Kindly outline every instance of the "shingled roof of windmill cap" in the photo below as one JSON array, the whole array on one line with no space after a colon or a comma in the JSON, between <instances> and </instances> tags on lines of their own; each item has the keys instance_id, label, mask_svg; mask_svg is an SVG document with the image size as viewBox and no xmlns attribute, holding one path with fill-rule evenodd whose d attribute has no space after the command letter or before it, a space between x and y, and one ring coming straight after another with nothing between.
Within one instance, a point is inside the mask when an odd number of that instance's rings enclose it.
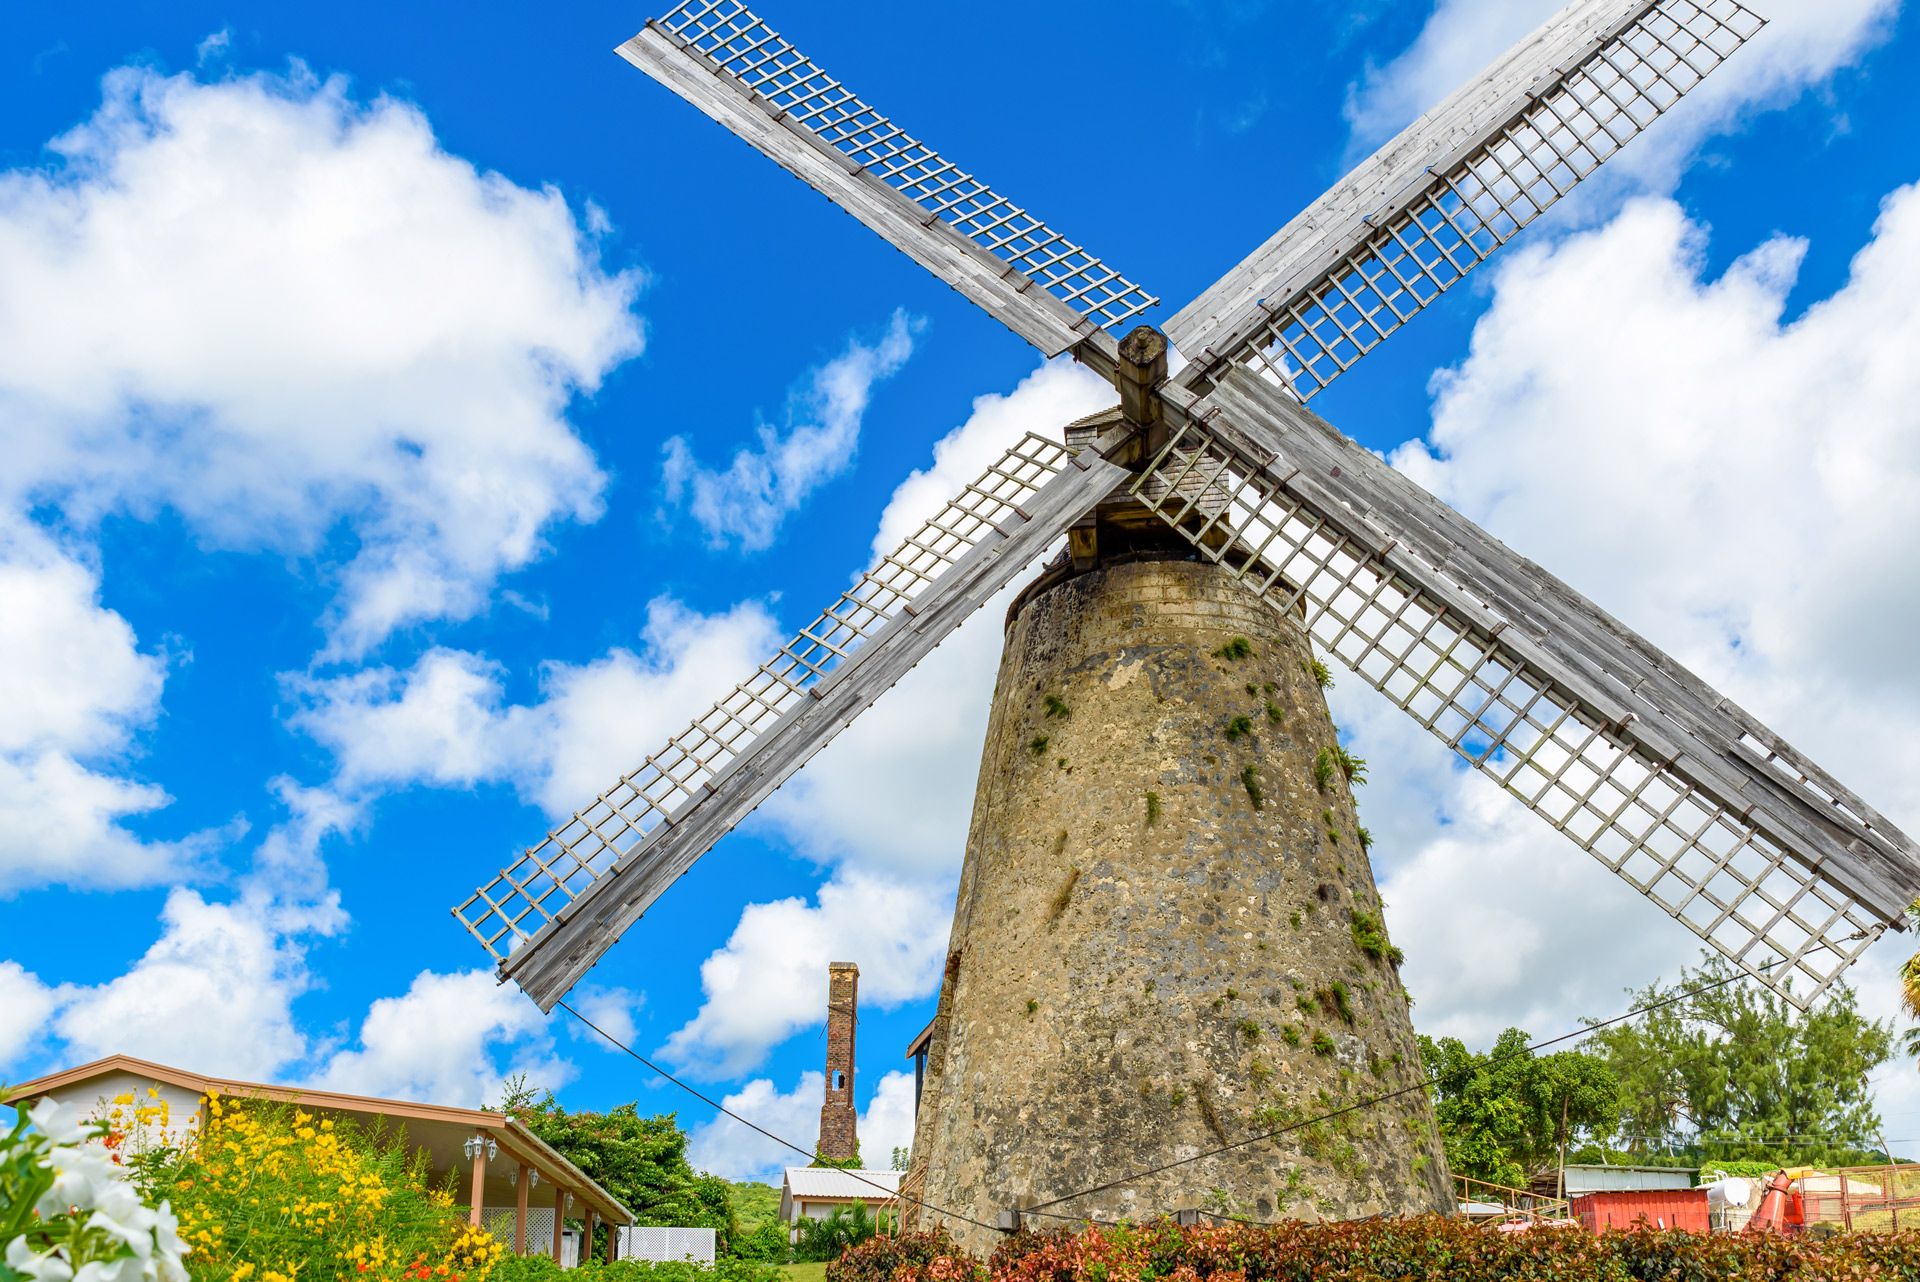
<instances>
[{"instance_id":1,"label":"shingled roof of windmill cap","mask_svg":"<svg viewBox=\"0 0 1920 1282\"><path fill-rule=\"evenodd\" d=\"M888 1170L847 1170L836 1167L786 1167L785 1174L787 1189L794 1198L838 1198L876 1200L897 1192L903 1172Z\"/></svg>"}]
</instances>

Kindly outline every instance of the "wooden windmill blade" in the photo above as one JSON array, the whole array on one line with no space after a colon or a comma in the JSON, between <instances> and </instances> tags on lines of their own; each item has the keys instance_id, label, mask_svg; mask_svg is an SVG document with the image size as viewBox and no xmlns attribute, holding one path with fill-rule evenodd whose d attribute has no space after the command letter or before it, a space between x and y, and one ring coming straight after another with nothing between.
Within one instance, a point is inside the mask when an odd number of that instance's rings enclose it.
<instances>
[{"instance_id":1,"label":"wooden windmill blade","mask_svg":"<svg viewBox=\"0 0 1920 1282\"><path fill-rule=\"evenodd\" d=\"M1243 365L1282 381L1303 401L1318 392L1497 250L1697 85L1765 24L1735 0L1575 0L1381 148L1165 324L1166 333L1191 361L1182 379L1195 388L1224 366Z\"/></svg>"},{"instance_id":2,"label":"wooden windmill blade","mask_svg":"<svg viewBox=\"0 0 1920 1282\"><path fill-rule=\"evenodd\" d=\"M904 130L803 54L738 0L685 0L618 48L622 56L833 201L1050 357L1096 338L1158 304L1158 299Z\"/></svg>"},{"instance_id":3,"label":"wooden windmill blade","mask_svg":"<svg viewBox=\"0 0 1920 1282\"><path fill-rule=\"evenodd\" d=\"M1920 848L1882 816L1670 656L1431 496L1256 374L1230 367L1206 397L1169 391L1169 440L1131 487L1135 495L1204 553L1302 623L1320 647L1400 706L1450 747L1735 963L1804 1009L1920 894Z\"/></svg>"},{"instance_id":4,"label":"wooden windmill blade","mask_svg":"<svg viewBox=\"0 0 1920 1282\"><path fill-rule=\"evenodd\" d=\"M1075 453L1060 443L1029 434L747 678L642 764L480 887L452 911L495 959L502 978L514 981L548 1011L680 875L972 613L1126 479L1126 472L1091 450Z\"/></svg>"}]
</instances>

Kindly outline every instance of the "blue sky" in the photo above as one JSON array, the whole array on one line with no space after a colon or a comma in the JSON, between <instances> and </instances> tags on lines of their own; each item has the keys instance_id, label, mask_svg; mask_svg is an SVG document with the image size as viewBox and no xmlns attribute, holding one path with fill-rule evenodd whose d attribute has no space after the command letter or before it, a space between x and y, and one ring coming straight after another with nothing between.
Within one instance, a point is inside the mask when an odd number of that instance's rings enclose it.
<instances>
[{"instance_id":1,"label":"blue sky","mask_svg":"<svg viewBox=\"0 0 1920 1282\"><path fill-rule=\"evenodd\" d=\"M1046 431L1105 402L1078 370L1055 366L611 53L650 9L133 4L0 15L0 685L0 1076L17 1079L116 1049L212 1071L479 1103L520 1070L585 1108L637 1097L698 1127L701 1160L735 1176L782 1160L492 980L447 907L719 694L865 565L875 545L1021 430ZM1321 412L1695 666L1913 830L1920 825L1912 639L1920 611L1920 400L1911 299L1920 271L1918 39L1895 0L1775 1L1772 28L1604 175L1315 402ZM1103 5L771 7L764 16L866 97L1179 307L1380 141L1547 13L1552 3L1284 4L1162 4L1127 22ZM614 1027L803 1143L815 1128L826 960L863 965L860 1089L869 1159L906 1140L905 1042L930 1016L998 644L991 606L668 895L589 978L580 998ZM1509 1022L1551 1035L1694 956L1690 939L1357 690L1336 689L1336 715L1374 766L1363 806L1421 1029L1487 1040ZM1877 1080L1892 1136L1920 1138L1920 1097L1904 1064ZM1891 939L1854 973L1877 1012L1905 941Z\"/></svg>"}]
</instances>

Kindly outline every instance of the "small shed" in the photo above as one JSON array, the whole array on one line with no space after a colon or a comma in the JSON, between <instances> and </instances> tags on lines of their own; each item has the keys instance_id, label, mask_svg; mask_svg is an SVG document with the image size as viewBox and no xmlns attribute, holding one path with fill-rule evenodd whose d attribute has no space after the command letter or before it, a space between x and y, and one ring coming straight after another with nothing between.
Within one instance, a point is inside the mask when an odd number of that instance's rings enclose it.
<instances>
[{"instance_id":1,"label":"small shed","mask_svg":"<svg viewBox=\"0 0 1920 1282\"><path fill-rule=\"evenodd\" d=\"M780 1209L780 1219L792 1227L802 1218L817 1220L826 1219L835 1209L862 1202L875 1211L892 1207L905 1173L891 1170L857 1170L810 1166L785 1168Z\"/></svg>"}]
</instances>

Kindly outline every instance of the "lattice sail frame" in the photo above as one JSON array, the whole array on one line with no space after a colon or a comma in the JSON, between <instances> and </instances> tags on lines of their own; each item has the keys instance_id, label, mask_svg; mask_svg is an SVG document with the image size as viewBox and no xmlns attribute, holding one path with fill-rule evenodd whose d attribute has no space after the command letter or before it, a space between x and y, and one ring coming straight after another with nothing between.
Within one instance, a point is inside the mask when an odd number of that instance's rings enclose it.
<instances>
[{"instance_id":1,"label":"lattice sail frame","mask_svg":"<svg viewBox=\"0 0 1920 1282\"><path fill-rule=\"evenodd\" d=\"M884 626L913 607L958 560L1021 510L1050 478L1071 464L1072 452L1062 444L1031 433L860 579L749 677L633 771L476 890L452 911L498 963L564 913L591 885L640 848L650 834L715 790L717 778L755 741L795 710L824 679L850 660Z\"/></svg>"},{"instance_id":2,"label":"lattice sail frame","mask_svg":"<svg viewBox=\"0 0 1920 1282\"><path fill-rule=\"evenodd\" d=\"M937 219L1038 284L1052 296L1105 329L1119 326L1160 301L1086 250L904 130L807 57L738 0L686 0L652 24L791 121L820 138L863 171L872 174Z\"/></svg>"},{"instance_id":3,"label":"lattice sail frame","mask_svg":"<svg viewBox=\"0 0 1920 1282\"><path fill-rule=\"evenodd\" d=\"M1600 713L1519 657L1497 637L1435 600L1217 434L1191 419L1178 427L1130 492L1205 554L1283 611L1297 615L1317 645L1394 702L1454 751L1753 977L1805 1009L1887 928L1848 894L1687 778L1682 769L1656 760Z\"/></svg>"},{"instance_id":4,"label":"lattice sail frame","mask_svg":"<svg viewBox=\"0 0 1920 1282\"><path fill-rule=\"evenodd\" d=\"M1495 252L1658 118L1764 26L1764 20L1733 0L1663 0L1537 92L1523 112L1440 173L1429 167L1430 183L1411 203L1381 218L1339 261L1284 299L1260 302L1267 317L1253 334L1218 358L1241 364L1287 385L1301 401L1307 401Z\"/></svg>"}]
</instances>

